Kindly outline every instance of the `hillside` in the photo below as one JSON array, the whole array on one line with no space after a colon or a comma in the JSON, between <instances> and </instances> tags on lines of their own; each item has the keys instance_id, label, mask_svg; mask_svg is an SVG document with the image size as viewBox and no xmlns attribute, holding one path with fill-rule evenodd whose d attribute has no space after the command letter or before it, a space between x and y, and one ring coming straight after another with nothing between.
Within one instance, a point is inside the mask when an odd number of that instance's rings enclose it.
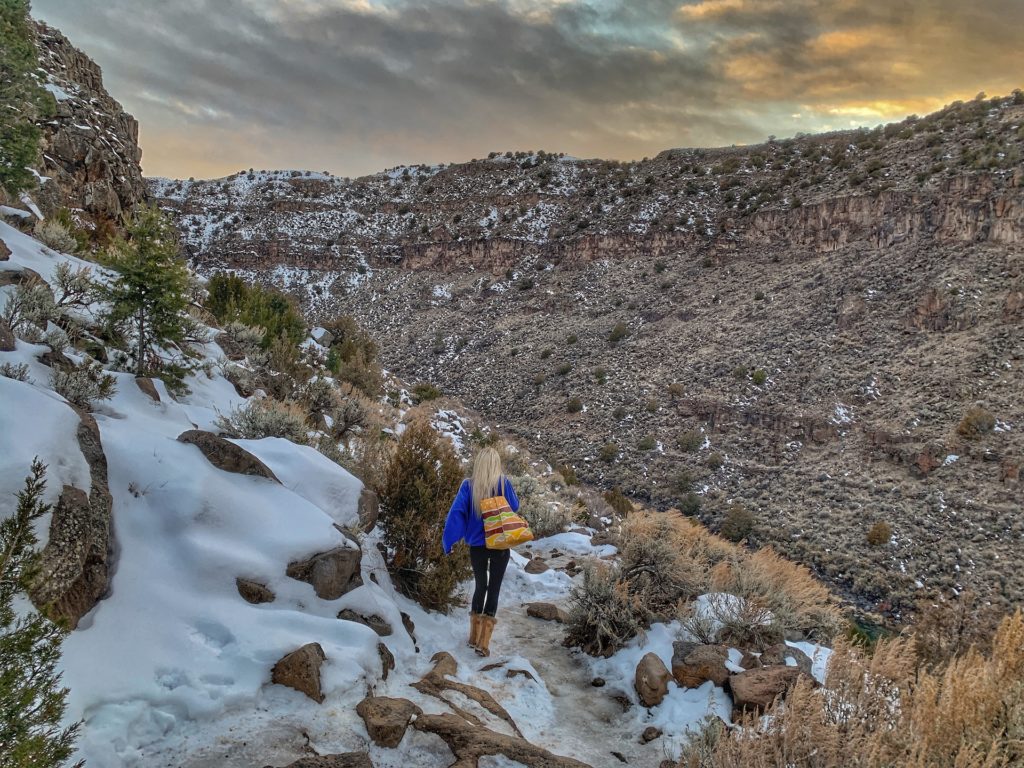
<instances>
[{"instance_id":1,"label":"hillside","mask_svg":"<svg viewBox=\"0 0 1024 768\"><path fill-rule=\"evenodd\" d=\"M202 274L225 268L296 292L314 317L349 311L378 338L386 365L407 379L431 381L516 434L553 463L569 463L581 478L663 508L680 507L717 528L738 504L754 517L750 543L771 545L813 568L858 605L900 619L920 595L966 588L1006 605L1024 598L1024 576L1007 566L1020 546L1021 455L1024 288L1024 98L1019 95L955 104L932 115L880 128L713 150L672 150L640 163L615 163L542 154L502 155L444 167L409 167L351 181L321 173L252 171L213 181L150 180L152 195L176 213L192 260ZM870 544L866 533L878 522L891 526L890 541Z\"/></svg>"}]
</instances>

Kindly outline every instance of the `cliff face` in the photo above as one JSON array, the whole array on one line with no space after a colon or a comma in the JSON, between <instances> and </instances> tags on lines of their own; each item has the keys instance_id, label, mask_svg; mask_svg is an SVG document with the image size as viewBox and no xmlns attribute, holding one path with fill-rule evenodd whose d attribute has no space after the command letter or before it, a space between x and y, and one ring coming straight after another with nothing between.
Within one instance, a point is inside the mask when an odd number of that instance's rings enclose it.
<instances>
[{"instance_id":1,"label":"cliff face","mask_svg":"<svg viewBox=\"0 0 1024 768\"><path fill-rule=\"evenodd\" d=\"M151 181L153 196L177 211L185 242L201 272L227 267L295 293L314 316L348 311L377 336L385 366L409 379L429 380L528 441L536 456L571 464L581 478L667 508L679 505L714 527L737 502L756 514L751 543L771 545L814 569L864 605L899 614L925 589L975 589L990 599L1013 602L1024 597L1024 573L1001 568L1020 550L1020 465L1024 456L1024 298L1024 97L955 105L937 114L878 130L806 137L749 148L669 151L644 162L624 164L541 155L501 155L455 166L402 168L356 180L311 173L254 171L205 182ZM967 439L957 425L979 402L997 420L990 432ZM897 531L889 547L869 546L865 532L879 520Z\"/></svg>"},{"instance_id":2,"label":"cliff face","mask_svg":"<svg viewBox=\"0 0 1024 768\"><path fill-rule=\"evenodd\" d=\"M40 65L57 105L56 116L42 125L43 130L41 175L50 179L40 189L39 196L44 209L53 210L66 206L89 219L116 219L146 198L147 192L140 165L142 152L138 145L138 124L104 88L100 67L72 44L61 32L42 23L36 23Z\"/></svg>"}]
</instances>

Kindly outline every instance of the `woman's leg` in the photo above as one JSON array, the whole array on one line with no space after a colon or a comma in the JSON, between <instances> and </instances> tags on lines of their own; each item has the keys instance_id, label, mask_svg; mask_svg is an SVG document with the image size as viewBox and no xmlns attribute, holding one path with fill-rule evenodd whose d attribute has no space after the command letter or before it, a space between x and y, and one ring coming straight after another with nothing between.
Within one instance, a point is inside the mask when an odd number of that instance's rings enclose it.
<instances>
[{"instance_id":1,"label":"woman's leg","mask_svg":"<svg viewBox=\"0 0 1024 768\"><path fill-rule=\"evenodd\" d=\"M483 613L488 581L488 551L486 547L473 545L470 549L470 559L475 581L475 588L471 603L471 612L478 614Z\"/></svg>"},{"instance_id":2,"label":"woman's leg","mask_svg":"<svg viewBox=\"0 0 1024 768\"><path fill-rule=\"evenodd\" d=\"M489 616L495 616L498 604L500 590L504 574L510 559L510 550L488 550L489 559L489 577L487 581L486 600L482 612Z\"/></svg>"}]
</instances>

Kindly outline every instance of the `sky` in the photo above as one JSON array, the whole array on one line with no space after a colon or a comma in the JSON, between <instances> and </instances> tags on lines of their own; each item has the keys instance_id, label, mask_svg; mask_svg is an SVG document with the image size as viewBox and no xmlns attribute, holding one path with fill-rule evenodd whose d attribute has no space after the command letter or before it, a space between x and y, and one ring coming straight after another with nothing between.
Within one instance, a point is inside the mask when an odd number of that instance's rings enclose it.
<instances>
[{"instance_id":1,"label":"sky","mask_svg":"<svg viewBox=\"0 0 1024 768\"><path fill-rule=\"evenodd\" d=\"M769 137L878 124L928 112L983 91L994 97L1024 86L1024 0L406 0L32 0L33 15L57 27L102 66L106 88L139 120L144 172L150 176L217 178L242 169L310 169L354 177L403 164L465 161L495 151L540 149L582 157L634 160L671 148L757 143Z\"/></svg>"}]
</instances>

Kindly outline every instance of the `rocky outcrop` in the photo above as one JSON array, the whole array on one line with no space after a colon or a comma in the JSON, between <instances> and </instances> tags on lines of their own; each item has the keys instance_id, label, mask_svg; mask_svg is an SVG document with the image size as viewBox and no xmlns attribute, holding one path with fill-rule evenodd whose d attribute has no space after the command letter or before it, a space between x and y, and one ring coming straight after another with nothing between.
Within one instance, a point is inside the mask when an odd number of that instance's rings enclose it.
<instances>
[{"instance_id":1,"label":"rocky outcrop","mask_svg":"<svg viewBox=\"0 0 1024 768\"><path fill-rule=\"evenodd\" d=\"M695 688L710 680L717 686L723 686L730 674L726 666L729 656L726 646L701 644L676 640L673 644L672 669L672 676L682 688Z\"/></svg>"},{"instance_id":2,"label":"rocky outcrop","mask_svg":"<svg viewBox=\"0 0 1024 768\"><path fill-rule=\"evenodd\" d=\"M139 376L135 380L138 389L149 397L155 402L159 403L161 400L159 393L152 379L147 377L143 377Z\"/></svg>"},{"instance_id":3,"label":"rocky outcrop","mask_svg":"<svg viewBox=\"0 0 1024 768\"><path fill-rule=\"evenodd\" d=\"M361 570L362 551L357 546L352 547L338 547L289 564L286 572L289 577L311 584L318 597L327 600L333 600L362 585Z\"/></svg>"},{"instance_id":4,"label":"rocky outcrop","mask_svg":"<svg viewBox=\"0 0 1024 768\"><path fill-rule=\"evenodd\" d=\"M784 666L770 666L749 670L733 675L729 679L729 690L732 696L734 712L741 713L762 712L769 708L776 699L784 696L802 675L807 678L798 667Z\"/></svg>"},{"instance_id":5,"label":"rocky outcrop","mask_svg":"<svg viewBox=\"0 0 1024 768\"><path fill-rule=\"evenodd\" d=\"M16 339L10 328L4 320L0 317L0 352L7 352L14 351L16 347Z\"/></svg>"},{"instance_id":6,"label":"rocky outcrop","mask_svg":"<svg viewBox=\"0 0 1024 768\"><path fill-rule=\"evenodd\" d=\"M2 239L0 239L0 262L4 261L8 261L12 253L10 249Z\"/></svg>"},{"instance_id":7,"label":"rocky outcrop","mask_svg":"<svg viewBox=\"0 0 1024 768\"><path fill-rule=\"evenodd\" d=\"M422 708L405 699L384 697L367 697L357 704L356 711L363 720L370 739L379 746L387 748L396 748L404 736L409 725L415 716L422 714Z\"/></svg>"},{"instance_id":8,"label":"rocky outcrop","mask_svg":"<svg viewBox=\"0 0 1024 768\"><path fill-rule=\"evenodd\" d=\"M364 487L360 493L357 510L360 530L368 534L376 525L379 514L379 499L376 493L371 488Z\"/></svg>"},{"instance_id":9,"label":"rocky outcrop","mask_svg":"<svg viewBox=\"0 0 1024 768\"><path fill-rule=\"evenodd\" d=\"M368 616L362 615L351 609L344 609L339 612L337 617L342 620L355 622L366 626L374 631L378 636L385 637L390 636L393 632L391 625L383 618L375 614Z\"/></svg>"},{"instance_id":10,"label":"rocky outcrop","mask_svg":"<svg viewBox=\"0 0 1024 768\"><path fill-rule=\"evenodd\" d=\"M659 705L664 699L668 692L668 682L673 678L663 661L655 653L647 653L640 660L635 670L634 686L641 704L646 707L653 707Z\"/></svg>"},{"instance_id":11,"label":"rocky outcrop","mask_svg":"<svg viewBox=\"0 0 1024 768\"><path fill-rule=\"evenodd\" d=\"M266 478L275 482L280 482L269 467L246 450L215 434L201 430L189 430L178 436L177 441L196 446L213 465L224 471L247 475L253 475Z\"/></svg>"},{"instance_id":12,"label":"rocky outcrop","mask_svg":"<svg viewBox=\"0 0 1024 768\"><path fill-rule=\"evenodd\" d=\"M290 687L308 696L318 703L322 703L325 697L321 689L320 667L327 658L319 642L307 644L283 657L272 669L271 676L272 683Z\"/></svg>"},{"instance_id":13,"label":"rocky outcrop","mask_svg":"<svg viewBox=\"0 0 1024 768\"><path fill-rule=\"evenodd\" d=\"M105 89L99 66L71 43L60 31L39 22L36 26L40 66L56 99L56 115L42 123L43 134L41 174L50 179L41 188L39 194L44 210L52 211L63 207L82 211L92 222L105 220L116 223L119 217L147 198L147 192L140 165L141 150L138 144L138 124Z\"/></svg>"},{"instance_id":14,"label":"rocky outcrop","mask_svg":"<svg viewBox=\"0 0 1024 768\"><path fill-rule=\"evenodd\" d=\"M261 604L273 602L275 598L275 593L265 585L252 580L240 578L236 578L236 587L241 597L251 604Z\"/></svg>"},{"instance_id":15,"label":"rocky outcrop","mask_svg":"<svg viewBox=\"0 0 1024 768\"><path fill-rule=\"evenodd\" d=\"M103 450L98 426L91 415L79 411L80 422L77 432L78 445L89 467L91 485L88 493L70 486L64 487L52 514L48 541L41 554L39 571L29 592L32 602L54 620L74 630L82 618L107 594L114 567L115 542L112 519L112 499L107 482L107 462Z\"/></svg>"}]
</instances>

